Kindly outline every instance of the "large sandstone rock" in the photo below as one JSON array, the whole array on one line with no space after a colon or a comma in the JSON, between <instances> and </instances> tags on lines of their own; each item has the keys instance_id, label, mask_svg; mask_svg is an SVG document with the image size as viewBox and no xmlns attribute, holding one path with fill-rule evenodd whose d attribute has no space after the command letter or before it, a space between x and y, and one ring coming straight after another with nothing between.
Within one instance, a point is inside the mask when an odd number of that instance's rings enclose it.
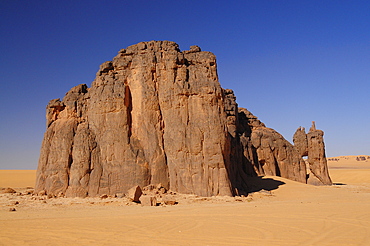
<instances>
[{"instance_id":1,"label":"large sandstone rock","mask_svg":"<svg viewBox=\"0 0 370 246\"><path fill-rule=\"evenodd\" d=\"M247 110L239 108L232 90L222 90L218 80L215 56L209 52L202 52L198 46L192 46L190 50L181 52L176 43L167 41L152 41L137 44L121 50L115 58L102 64L90 88L85 85L79 85L71 89L62 100L56 99L50 101L46 110L47 127L41 148L35 192L43 191L49 194L64 194L68 197L98 196L104 194L113 195L125 193L133 186L161 185L164 189L182 193L190 193L203 196L243 194L249 191L245 181L249 176L269 174L281 176L306 183L306 173L304 163L298 150L275 131L267 127ZM307 151L312 153L312 167L315 171L315 175L322 183L329 184L322 176L326 169L325 153L316 144L323 140L319 132L315 131L307 136Z\"/></svg>"},{"instance_id":2,"label":"large sandstone rock","mask_svg":"<svg viewBox=\"0 0 370 246\"><path fill-rule=\"evenodd\" d=\"M101 194L109 194L124 193L130 188L137 185L143 187L150 184L162 184L165 188L184 193L192 193L204 196L233 194L225 164L225 146L227 142L227 135L225 131L226 119L223 102L223 91L218 81L215 56L209 52L201 52L199 47L195 46L189 51L180 52L177 43L165 41L140 43L121 50L113 60L102 64L91 87L80 85L71 89L62 100L52 100L47 107L47 128L41 150L37 179L36 190L44 190L48 193L56 194L63 191L68 196L95 196Z\"/></svg>"}]
</instances>

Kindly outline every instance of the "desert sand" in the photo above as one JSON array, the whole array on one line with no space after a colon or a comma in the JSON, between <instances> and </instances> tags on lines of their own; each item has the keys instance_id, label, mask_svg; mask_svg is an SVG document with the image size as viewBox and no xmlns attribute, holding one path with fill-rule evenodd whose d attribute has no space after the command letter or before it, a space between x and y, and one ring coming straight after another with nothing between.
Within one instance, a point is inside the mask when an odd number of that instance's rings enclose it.
<instances>
[{"instance_id":1,"label":"desert sand","mask_svg":"<svg viewBox=\"0 0 370 246\"><path fill-rule=\"evenodd\" d=\"M146 207L129 201L125 198L49 198L30 194L34 185L35 171L14 171L6 170L0 171L0 188L12 187L18 193L4 193L5 189L0 190L0 245L64 245L68 244L91 245L370 245L370 158L363 161L356 161L356 156L336 157L337 161L328 161L330 174L335 186L311 186L277 177L252 178L250 186L253 192L246 197L215 197L207 198L188 195L178 195L178 204L171 206ZM9 211L12 207L17 211Z\"/></svg>"}]
</instances>

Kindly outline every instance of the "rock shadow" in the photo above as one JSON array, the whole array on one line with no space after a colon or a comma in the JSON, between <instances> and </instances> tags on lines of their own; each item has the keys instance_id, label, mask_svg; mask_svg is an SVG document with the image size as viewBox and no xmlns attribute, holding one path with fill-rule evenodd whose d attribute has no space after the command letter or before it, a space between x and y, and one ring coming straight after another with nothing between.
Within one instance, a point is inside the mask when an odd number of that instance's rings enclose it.
<instances>
[{"instance_id":1,"label":"rock shadow","mask_svg":"<svg viewBox=\"0 0 370 246\"><path fill-rule=\"evenodd\" d=\"M257 176L259 177L249 177L248 180L248 193L258 192L263 190L270 191L280 188L278 187L287 183L277 180L275 180L271 178L264 178L261 176Z\"/></svg>"}]
</instances>

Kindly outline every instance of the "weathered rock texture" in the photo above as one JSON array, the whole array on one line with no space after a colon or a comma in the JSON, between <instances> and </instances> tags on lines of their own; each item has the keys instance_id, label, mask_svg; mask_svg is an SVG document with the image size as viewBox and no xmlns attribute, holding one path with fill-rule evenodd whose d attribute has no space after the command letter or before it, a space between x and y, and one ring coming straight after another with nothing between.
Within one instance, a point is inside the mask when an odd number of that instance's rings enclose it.
<instances>
[{"instance_id":1,"label":"weathered rock texture","mask_svg":"<svg viewBox=\"0 0 370 246\"><path fill-rule=\"evenodd\" d=\"M152 41L137 44L122 50L113 60L102 64L90 89L85 85L79 85L71 89L62 100L56 99L49 102L46 112L47 127L41 149L36 184L36 192L44 191L48 194L72 196L95 196L103 194L112 195L126 193L131 187L161 184L164 188L183 193L190 193L203 196L240 194L248 191L245 181L250 175L276 175L306 183L306 168L302 158L301 147L296 148L275 131L267 127L248 111L238 107L232 91L221 89L218 79L215 56L209 52L202 52L198 46L192 46L190 50L181 52L176 43L167 41ZM307 148L309 153L311 170L320 183L329 184L330 179L327 173L322 131L315 130L307 134Z\"/></svg>"}]
</instances>

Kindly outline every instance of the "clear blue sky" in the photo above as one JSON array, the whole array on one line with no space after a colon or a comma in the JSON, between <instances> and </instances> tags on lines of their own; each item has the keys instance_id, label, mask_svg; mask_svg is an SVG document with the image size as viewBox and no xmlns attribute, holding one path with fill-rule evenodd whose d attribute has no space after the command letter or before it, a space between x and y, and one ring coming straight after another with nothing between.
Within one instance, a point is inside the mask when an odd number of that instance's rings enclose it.
<instances>
[{"instance_id":1,"label":"clear blue sky","mask_svg":"<svg viewBox=\"0 0 370 246\"><path fill-rule=\"evenodd\" d=\"M370 154L370 1L291 0L197 1L114 1L80 1L0 0L0 169L36 169L41 143L45 129L45 108L49 100L62 97L73 86L84 83L90 86L101 63L112 59L120 49L142 41L159 40L168 40L177 42L182 50L187 50L190 45L197 45L206 51L211 51L217 56L219 77L222 87L234 89L239 106L247 108L262 120L267 126L275 129L290 141L298 126L309 128L313 120L318 128L324 130L328 156Z\"/></svg>"}]
</instances>

